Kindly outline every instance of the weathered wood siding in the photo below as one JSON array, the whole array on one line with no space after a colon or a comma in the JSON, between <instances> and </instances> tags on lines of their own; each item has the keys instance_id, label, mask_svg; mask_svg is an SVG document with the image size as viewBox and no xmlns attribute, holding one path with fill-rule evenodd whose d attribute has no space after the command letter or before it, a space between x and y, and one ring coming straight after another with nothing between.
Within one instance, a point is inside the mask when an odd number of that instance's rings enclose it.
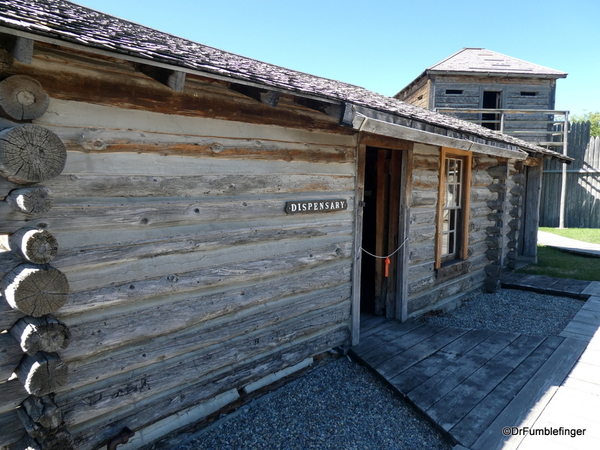
<instances>
[{"instance_id":1,"label":"weathered wood siding","mask_svg":"<svg viewBox=\"0 0 600 450\"><path fill-rule=\"evenodd\" d=\"M440 149L436 147L416 144L414 148L412 182L412 195L410 221L409 287L408 312L409 316L417 316L429 310L438 308L446 303L456 301L481 287L486 276L484 267L491 263L486 254L488 247L486 243L487 228L493 224L488 217L492 211L486 202L496 200L496 195L488 189L493 180L486 170L497 164L497 159L481 155L475 155L473 161L471 185L468 259L468 268L467 273L450 280L439 281L434 268L435 260L436 222L440 157Z\"/></svg>"},{"instance_id":2,"label":"weathered wood siding","mask_svg":"<svg viewBox=\"0 0 600 450\"><path fill-rule=\"evenodd\" d=\"M483 91L496 91L501 92L501 109L510 109L525 110L530 109L549 110L554 109L555 99L555 80L535 79L531 78L458 76L436 76L432 83L434 91L432 108L453 108L476 109L483 107ZM550 136L546 136L542 133L547 130L547 125L543 123L535 123L535 121L546 121L550 119L547 114L512 114L507 116L505 124L505 132L518 131L538 131L542 134L536 136L537 140L551 140ZM459 118L467 120L481 120L480 114L466 114L454 114Z\"/></svg>"},{"instance_id":3,"label":"weathered wood siding","mask_svg":"<svg viewBox=\"0 0 600 450\"><path fill-rule=\"evenodd\" d=\"M339 128L334 120L284 99L276 109L227 90L227 84L189 78L183 93L177 93L134 70L133 65L110 59L97 61L87 55L71 56L44 45L36 50L31 67L17 63L4 69L3 76L21 71L39 80L52 99L47 113L34 122L56 133L68 147L67 165L61 175L43 184L52 190L55 204L49 212L28 217L1 209L1 232L10 233L24 225L44 227L58 239L59 252L52 264L66 274L72 290L68 301L55 315L71 329L71 345L58 353L69 366L69 382L55 391L55 399L79 450L96 449L126 426L136 431L181 414L192 417L191 409L223 394L233 401L239 388L316 354L349 341L352 253L354 239L355 135L331 133ZM347 199L347 211L314 214L285 214L286 200ZM14 409L27 395L17 380L0 382L0 425L16 423ZM23 315L0 302L0 330L6 330ZM2 274L15 265L14 257L3 253ZM0 200L15 186L2 181Z\"/></svg>"}]
</instances>

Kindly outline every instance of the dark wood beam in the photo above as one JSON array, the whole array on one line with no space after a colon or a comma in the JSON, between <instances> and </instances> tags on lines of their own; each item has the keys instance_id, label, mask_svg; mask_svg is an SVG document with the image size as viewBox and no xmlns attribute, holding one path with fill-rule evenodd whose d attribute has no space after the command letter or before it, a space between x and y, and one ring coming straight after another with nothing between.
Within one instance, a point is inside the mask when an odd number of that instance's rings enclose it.
<instances>
[{"instance_id":1,"label":"dark wood beam","mask_svg":"<svg viewBox=\"0 0 600 450\"><path fill-rule=\"evenodd\" d=\"M26 64L31 64L33 55L34 40L22 37L16 37L15 45L12 51L12 56L20 62Z\"/></svg>"},{"instance_id":2,"label":"dark wood beam","mask_svg":"<svg viewBox=\"0 0 600 450\"><path fill-rule=\"evenodd\" d=\"M258 101L266 105L273 107L277 107L279 102L280 92L266 89L263 89L251 86L234 83L230 83L230 88L234 91Z\"/></svg>"},{"instance_id":3,"label":"dark wood beam","mask_svg":"<svg viewBox=\"0 0 600 450\"><path fill-rule=\"evenodd\" d=\"M183 92L184 88L186 75L185 72L177 71L154 66L143 64L136 64L136 69L148 76L177 92Z\"/></svg>"},{"instance_id":4,"label":"dark wood beam","mask_svg":"<svg viewBox=\"0 0 600 450\"><path fill-rule=\"evenodd\" d=\"M347 102L337 103L330 103L313 99L300 97L296 97L295 102L300 105L326 114L339 120L339 124L351 128L356 114L353 105Z\"/></svg>"}]
</instances>

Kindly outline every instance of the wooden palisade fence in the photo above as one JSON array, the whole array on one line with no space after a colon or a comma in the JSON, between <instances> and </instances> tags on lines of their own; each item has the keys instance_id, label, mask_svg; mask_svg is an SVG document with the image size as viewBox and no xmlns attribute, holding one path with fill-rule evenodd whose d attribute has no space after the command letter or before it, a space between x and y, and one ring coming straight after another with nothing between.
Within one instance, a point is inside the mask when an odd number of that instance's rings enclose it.
<instances>
[{"instance_id":1,"label":"wooden palisade fence","mask_svg":"<svg viewBox=\"0 0 600 450\"><path fill-rule=\"evenodd\" d=\"M569 156L576 159L567 167L566 192L565 228L600 228L600 137L590 137L590 122L570 123L569 142ZM540 226L553 227L559 227L560 192L561 186L562 164L554 160L546 160L544 168L541 206L540 211Z\"/></svg>"},{"instance_id":2,"label":"wooden palisade fence","mask_svg":"<svg viewBox=\"0 0 600 450\"><path fill-rule=\"evenodd\" d=\"M38 226L22 226L0 236L0 290L3 302L7 302L14 313L14 322L9 329L0 330L0 426L3 440L8 442L18 436L19 440L13 449L73 449L72 438L64 427L61 410L53 403L52 392L66 383L68 368L57 353L69 345L70 333L66 325L51 315L66 302L69 288L66 276L50 264L58 249L57 239L48 231ZM52 196L49 189L38 184L58 176L63 170L66 160L66 149L60 138L50 130L28 122L42 116L48 108L49 97L36 80L26 76L14 75L0 82L0 112L4 118L0 121L0 173L5 180L0 184L1 192L0 212L4 231L8 224L26 222L31 215L48 211L52 206Z\"/></svg>"}]
</instances>

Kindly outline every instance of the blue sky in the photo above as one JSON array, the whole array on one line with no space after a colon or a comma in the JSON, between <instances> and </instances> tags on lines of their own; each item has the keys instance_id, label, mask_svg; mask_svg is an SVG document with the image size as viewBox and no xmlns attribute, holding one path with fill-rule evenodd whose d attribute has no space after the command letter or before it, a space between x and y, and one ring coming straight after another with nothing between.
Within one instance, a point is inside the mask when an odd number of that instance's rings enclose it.
<instances>
[{"instance_id":1,"label":"blue sky","mask_svg":"<svg viewBox=\"0 0 600 450\"><path fill-rule=\"evenodd\" d=\"M393 95L419 75L425 69L465 47L481 47L534 63L569 73L568 78L557 80L557 109L581 115L584 111L600 111L600 45L597 37L600 13L600 0L498 0L491 2L476 0L371 0L367 1L343 0L210 0L77 0L79 4L217 48L303 72L356 84L385 95Z\"/></svg>"}]
</instances>

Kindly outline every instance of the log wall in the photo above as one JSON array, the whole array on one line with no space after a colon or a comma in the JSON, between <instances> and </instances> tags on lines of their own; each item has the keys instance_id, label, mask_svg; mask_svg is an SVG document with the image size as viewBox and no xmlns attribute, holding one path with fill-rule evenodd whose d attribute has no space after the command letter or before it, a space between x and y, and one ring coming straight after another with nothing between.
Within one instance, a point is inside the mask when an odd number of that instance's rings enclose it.
<instances>
[{"instance_id":1,"label":"log wall","mask_svg":"<svg viewBox=\"0 0 600 450\"><path fill-rule=\"evenodd\" d=\"M409 288L408 311L410 317L416 317L430 310L442 307L446 304L456 303L481 288L486 277L485 267L491 263L486 253L488 249L486 242L488 227L494 225L489 216L492 211L488 204L497 195L488 188L494 180L487 170L497 164L497 158L488 157L483 155L475 155L473 161L471 185L468 260L466 273L447 280L439 279L434 268L435 260L436 221L438 194L437 188L440 168L440 149L436 147L416 144L414 148L412 182L412 194L410 224Z\"/></svg>"},{"instance_id":2,"label":"log wall","mask_svg":"<svg viewBox=\"0 0 600 450\"><path fill-rule=\"evenodd\" d=\"M130 64L114 60L97 61L85 55L69 55L51 47L37 44L31 66L15 62L1 74L24 73L37 79L51 97L47 112L33 123L58 135L68 150L66 166L60 175L44 183L54 196L52 208L26 215L1 206L0 233L11 233L26 226L50 231L60 246L52 265L66 275L71 289L67 302L54 314L69 330L70 345L57 351L69 370L68 382L51 390L78 450L101 448L125 426L138 432L179 416L199 417L188 412L221 398L232 402L246 385L333 347L348 343L354 230L356 137L340 129L335 120L283 98L276 109L229 90L225 84L189 78L183 93L176 93L139 72ZM18 379L0 382L0 425L17 423L14 411L28 395ZM315 214L285 214L285 201L347 199L348 210ZM25 314L0 302L0 330L7 330ZM12 252L0 253L0 278L18 262ZM3 361L8 373L20 354L11 350ZM17 186L2 180L0 201ZM24 434L22 427L0 442L4 446ZM17 342L7 333L1 345L14 349Z\"/></svg>"}]
</instances>

